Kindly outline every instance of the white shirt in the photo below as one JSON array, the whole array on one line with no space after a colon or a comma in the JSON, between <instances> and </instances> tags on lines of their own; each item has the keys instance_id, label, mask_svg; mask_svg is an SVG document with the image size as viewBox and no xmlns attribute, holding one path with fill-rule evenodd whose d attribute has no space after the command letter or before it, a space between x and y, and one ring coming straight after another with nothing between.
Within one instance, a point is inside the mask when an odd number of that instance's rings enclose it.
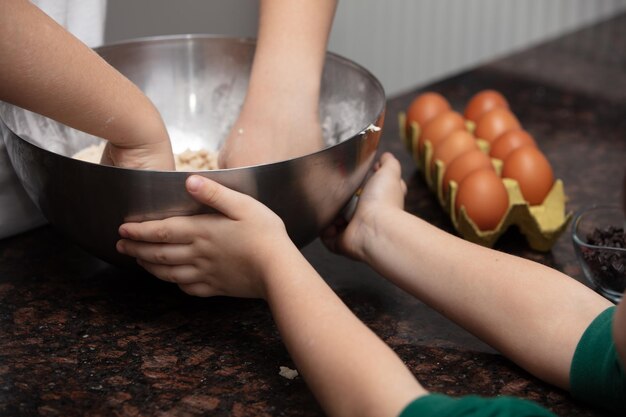
<instances>
[{"instance_id":1,"label":"white shirt","mask_svg":"<svg viewBox=\"0 0 626 417\"><path fill-rule=\"evenodd\" d=\"M0 239L34 228L45 223L45 219L23 189L19 180L14 172L5 147L5 140L9 140L4 124L0 120ZM101 45L103 41L106 12L106 0L31 0L37 6L89 46L93 47Z\"/></svg>"}]
</instances>

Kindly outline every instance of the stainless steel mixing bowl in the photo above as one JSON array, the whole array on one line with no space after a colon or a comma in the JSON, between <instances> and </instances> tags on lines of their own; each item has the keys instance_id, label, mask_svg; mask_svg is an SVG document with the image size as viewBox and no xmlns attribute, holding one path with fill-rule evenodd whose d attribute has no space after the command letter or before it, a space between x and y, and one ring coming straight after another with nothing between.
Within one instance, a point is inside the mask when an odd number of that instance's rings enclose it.
<instances>
[{"instance_id":1,"label":"stainless steel mixing bowl","mask_svg":"<svg viewBox=\"0 0 626 417\"><path fill-rule=\"evenodd\" d=\"M207 212L207 208L196 202L186 193L184 183L189 173L132 170L94 164L69 158L76 152L100 140L17 107L1 103L0 116L12 132L5 139L10 158L25 189L52 225L89 252L113 264L126 265L134 261L115 251L119 225L128 221L140 221ZM320 118L328 147L318 152L282 162L228 170L202 171L202 175L256 198L274 210L284 221L291 237L299 247L312 241L321 229L328 225L350 199L363 180L372 164L381 132L366 128L371 124L382 126L386 97L380 83L367 70L340 56L328 54L323 75ZM139 39L98 48L97 52L140 87L159 109L169 130L175 152L203 147L210 150L218 149L236 118L245 94L255 46L255 41L202 35L182 35Z\"/></svg>"}]
</instances>

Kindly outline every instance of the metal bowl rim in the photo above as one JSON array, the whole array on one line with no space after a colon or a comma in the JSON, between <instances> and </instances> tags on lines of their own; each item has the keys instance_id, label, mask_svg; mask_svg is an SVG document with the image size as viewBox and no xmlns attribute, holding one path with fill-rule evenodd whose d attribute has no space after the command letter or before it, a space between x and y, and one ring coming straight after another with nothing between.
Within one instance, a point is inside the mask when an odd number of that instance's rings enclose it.
<instances>
[{"instance_id":1,"label":"metal bowl rim","mask_svg":"<svg viewBox=\"0 0 626 417\"><path fill-rule=\"evenodd\" d=\"M200 173L235 171L268 166L276 166L307 158L339 146L365 133L369 126L364 126L355 134L338 143L323 148L315 152L292 158L275 162L231 168L210 170L186 171L146 170L134 168L128 168L97 164L90 162L78 160L68 156L51 151L42 147L23 138L5 124L5 125L15 136L33 146L60 157L69 159L80 163L103 167L103 169L112 168L118 170L138 172L165 173L178 173L190 175ZM167 41L175 41L189 39L219 39L235 41L254 44L257 38L247 37L236 37L225 35L196 33L198 34L182 34L147 36L123 40L92 48L98 53L107 49L119 46L137 44ZM385 91L379 80L368 70L359 64L347 58L335 53L327 51L326 55L363 73L366 77L370 79L382 95L383 100L377 112L376 120L380 119L386 108L386 100Z\"/></svg>"},{"instance_id":2,"label":"metal bowl rim","mask_svg":"<svg viewBox=\"0 0 626 417\"><path fill-rule=\"evenodd\" d=\"M199 39L212 39L236 41L241 43L256 44L256 38L250 37L237 37L217 34L195 33L183 34L159 35L133 38L110 43L94 48L95 52L105 51L110 48L127 45ZM363 127L355 134L338 143L323 148L315 152L285 160L268 163L232 168L195 171L178 171L148 170L148 172L178 172L188 174L214 172L222 172L240 170L272 165L279 165L306 158L321 153L338 146L359 136L365 132L370 125ZM331 58L357 70L365 75L381 93L383 100L377 111L376 120L380 119L386 108L386 94L384 88L378 79L371 72L361 65L345 57L327 50L326 55ZM141 169L106 166L108 167L122 170L137 171L146 171ZM47 150L27 141L32 145L38 147L43 150L70 159L75 159L64 155L59 154ZM79 161L81 162L93 165L101 165L84 161ZM14 131L13 133L19 137Z\"/></svg>"}]
</instances>

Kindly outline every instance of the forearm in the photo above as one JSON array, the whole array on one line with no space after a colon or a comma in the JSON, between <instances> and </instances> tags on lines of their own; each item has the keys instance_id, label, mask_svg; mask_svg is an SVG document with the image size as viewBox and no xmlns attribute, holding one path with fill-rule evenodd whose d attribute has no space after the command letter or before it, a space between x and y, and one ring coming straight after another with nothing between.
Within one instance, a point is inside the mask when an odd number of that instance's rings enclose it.
<instances>
[{"instance_id":1,"label":"forearm","mask_svg":"<svg viewBox=\"0 0 626 417\"><path fill-rule=\"evenodd\" d=\"M78 129L103 138L122 148L135 147L162 141L169 143L165 129L157 110L138 88L114 69L95 53L28 1L22 0L9 0L0 3L0 55L4 64L0 76L0 99L41 114Z\"/></svg>"},{"instance_id":2,"label":"forearm","mask_svg":"<svg viewBox=\"0 0 626 417\"><path fill-rule=\"evenodd\" d=\"M266 93L310 101L309 105L316 109L328 39L336 5L336 0L261 0L258 43L251 75L249 94L253 96Z\"/></svg>"},{"instance_id":3,"label":"forearm","mask_svg":"<svg viewBox=\"0 0 626 417\"><path fill-rule=\"evenodd\" d=\"M409 214L399 210L377 218L377 222L370 230L369 244L363 249L367 262L381 274L470 331L537 376L564 388L569 386L569 370L575 347L586 327L610 303L583 285L555 270L533 262L475 245L446 233Z\"/></svg>"},{"instance_id":4,"label":"forearm","mask_svg":"<svg viewBox=\"0 0 626 417\"><path fill-rule=\"evenodd\" d=\"M397 416L410 401L426 393L395 353L353 315L294 247L281 252L281 262L268 262L267 281L266 289L268 302L283 339L298 369L327 413L332 416Z\"/></svg>"}]
</instances>

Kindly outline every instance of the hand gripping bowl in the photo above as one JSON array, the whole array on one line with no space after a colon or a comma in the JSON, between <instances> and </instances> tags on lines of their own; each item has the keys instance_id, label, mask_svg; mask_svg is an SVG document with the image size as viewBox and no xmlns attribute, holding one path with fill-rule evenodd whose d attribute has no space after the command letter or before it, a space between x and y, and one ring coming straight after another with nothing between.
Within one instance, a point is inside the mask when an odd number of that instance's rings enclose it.
<instances>
[{"instance_id":1,"label":"hand gripping bowl","mask_svg":"<svg viewBox=\"0 0 626 417\"><path fill-rule=\"evenodd\" d=\"M5 138L9 156L17 174L27 192L53 226L79 245L101 259L120 266L131 265L133 260L115 251L119 225L127 221L140 221L209 212L207 208L196 202L186 193L184 183L190 173L133 170L95 164L72 159L70 155L100 140L12 105L1 103L0 117L11 131ZM202 171L201 175L256 198L276 212L283 220L291 237L297 245L302 246L313 240L321 229L330 223L351 198L365 177L374 160L380 136L378 129L368 129L371 123L382 128L386 97L380 83L365 69L340 56L328 53L323 74L320 117L328 147L315 153L281 162L227 170ZM255 41L202 35L180 35L138 39L96 49L101 56L135 83L154 103L161 113L170 133L175 154L187 148L217 150L234 122L244 98L255 47Z\"/></svg>"}]
</instances>

